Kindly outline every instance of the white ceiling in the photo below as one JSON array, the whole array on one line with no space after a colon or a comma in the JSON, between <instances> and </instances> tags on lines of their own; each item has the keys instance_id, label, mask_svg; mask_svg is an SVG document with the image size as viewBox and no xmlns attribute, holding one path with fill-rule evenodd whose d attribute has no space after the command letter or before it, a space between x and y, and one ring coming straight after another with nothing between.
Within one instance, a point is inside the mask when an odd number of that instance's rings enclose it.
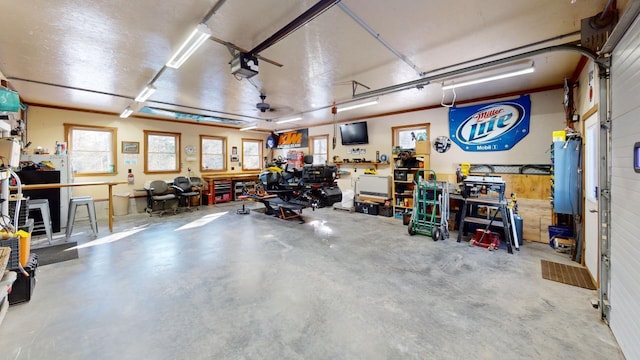
<instances>
[{"instance_id":1,"label":"white ceiling","mask_svg":"<svg viewBox=\"0 0 640 360\"><path fill-rule=\"evenodd\" d=\"M261 61L258 75L250 79L237 79L231 73L229 63L232 57L229 48L213 40L207 41L180 69L163 68L173 52L216 4L217 0L161 1L144 0L135 1L56 1L4 1L0 3L0 71L20 94L23 102L120 114L140 91L159 74L153 82L157 90L145 105L152 107L208 116L216 116L242 120L238 127L256 123L260 129L273 130L283 126L272 121L304 112L302 121L295 123L296 127L305 127L333 121L330 104L353 101L352 80L375 90L419 79L422 71L428 76L545 47L580 40L579 34L552 41L545 40L579 31L581 19L593 16L603 10L607 0L397 0L344 0L258 55L284 65L280 67ZM248 50L259 44L316 3L311 0L228 0L206 22L214 37ZM566 51L543 53L531 58L537 71L533 74L457 89L457 101L558 85L575 70L580 54ZM376 114L441 104L442 97L441 80L420 89L414 88L378 97L378 105L338 114L339 121ZM415 65L415 70L391 52L348 15L341 6L348 8L384 40ZM260 112L255 109L261 91L267 95L266 101L275 111ZM538 42L543 43L495 56L489 56ZM370 91L359 85L356 94ZM464 66L450 67L465 62ZM482 61L468 62L485 57Z\"/></svg>"}]
</instances>

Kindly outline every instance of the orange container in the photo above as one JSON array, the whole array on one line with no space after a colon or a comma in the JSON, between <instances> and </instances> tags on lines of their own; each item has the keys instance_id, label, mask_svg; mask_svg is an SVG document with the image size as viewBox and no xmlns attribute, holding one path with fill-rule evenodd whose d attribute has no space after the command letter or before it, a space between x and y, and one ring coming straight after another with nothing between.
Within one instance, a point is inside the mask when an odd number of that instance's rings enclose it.
<instances>
[{"instance_id":1,"label":"orange container","mask_svg":"<svg viewBox=\"0 0 640 360\"><path fill-rule=\"evenodd\" d=\"M19 238L19 261L21 266L25 266L29 259L30 255L30 248L31 234L25 231L21 230L15 233Z\"/></svg>"}]
</instances>

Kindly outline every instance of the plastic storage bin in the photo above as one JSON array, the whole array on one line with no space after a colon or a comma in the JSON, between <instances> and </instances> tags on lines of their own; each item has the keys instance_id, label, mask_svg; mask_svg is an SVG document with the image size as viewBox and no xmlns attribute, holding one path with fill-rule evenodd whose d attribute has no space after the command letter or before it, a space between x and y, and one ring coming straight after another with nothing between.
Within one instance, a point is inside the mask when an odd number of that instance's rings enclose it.
<instances>
[{"instance_id":1,"label":"plastic storage bin","mask_svg":"<svg viewBox=\"0 0 640 360\"><path fill-rule=\"evenodd\" d=\"M0 240L0 247L7 247L11 248L11 252L7 266L7 269L13 269L18 268L20 258L19 255L19 238L15 237L11 237L7 239Z\"/></svg>"},{"instance_id":2,"label":"plastic storage bin","mask_svg":"<svg viewBox=\"0 0 640 360\"><path fill-rule=\"evenodd\" d=\"M365 202L356 202L355 209L356 212L361 213L372 215L378 215L378 205L377 203Z\"/></svg>"},{"instance_id":3,"label":"plastic storage bin","mask_svg":"<svg viewBox=\"0 0 640 360\"><path fill-rule=\"evenodd\" d=\"M12 289L8 296L9 304L12 305L30 301L33 292L36 284L36 270L38 266L37 254L31 254L28 262L24 268L28 275L28 277L21 272L17 272L17 276L15 281L12 285Z\"/></svg>"},{"instance_id":4,"label":"plastic storage bin","mask_svg":"<svg viewBox=\"0 0 640 360\"><path fill-rule=\"evenodd\" d=\"M553 239L555 237L563 237L567 238L573 236L573 232L572 228L565 226L556 225L554 226L550 226L548 227L549 235L549 239Z\"/></svg>"}]
</instances>

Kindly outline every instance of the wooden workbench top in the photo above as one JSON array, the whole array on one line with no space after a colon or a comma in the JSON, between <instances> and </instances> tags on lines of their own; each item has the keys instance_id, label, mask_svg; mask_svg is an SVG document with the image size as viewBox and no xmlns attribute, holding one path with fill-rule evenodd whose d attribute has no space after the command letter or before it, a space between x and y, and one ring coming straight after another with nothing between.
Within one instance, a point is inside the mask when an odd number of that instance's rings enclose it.
<instances>
[{"instance_id":1,"label":"wooden workbench top","mask_svg":"<svg viewBox=\"0 0 640 360\"><path fill-rule=\"evenodd\" d=\"M253 179L257 179L259 172L255 172L253 173L227 173L205 174L201 175L202 179L206 181L223 180L240 180Z\"/></svg>"}]
</instances>

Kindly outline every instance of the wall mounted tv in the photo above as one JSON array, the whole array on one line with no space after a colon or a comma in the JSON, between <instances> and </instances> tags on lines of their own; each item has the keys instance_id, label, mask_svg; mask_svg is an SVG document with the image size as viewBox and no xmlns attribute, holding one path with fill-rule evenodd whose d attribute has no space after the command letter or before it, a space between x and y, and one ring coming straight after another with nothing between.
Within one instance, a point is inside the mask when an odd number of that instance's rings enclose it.
<instances>
[{"instance_id":1,"label":"wall mounted tv","mask_svg":"<svg viewBox=\"0 0 640 360\"><path fill-rule=\"evenodd\" d=\"M363 121L359 122L344 124L340 125L340 131L341 135L342 145L349 145L368 144L369 140L368 141L367 121Z\"/></svg>"}]
</instances>

